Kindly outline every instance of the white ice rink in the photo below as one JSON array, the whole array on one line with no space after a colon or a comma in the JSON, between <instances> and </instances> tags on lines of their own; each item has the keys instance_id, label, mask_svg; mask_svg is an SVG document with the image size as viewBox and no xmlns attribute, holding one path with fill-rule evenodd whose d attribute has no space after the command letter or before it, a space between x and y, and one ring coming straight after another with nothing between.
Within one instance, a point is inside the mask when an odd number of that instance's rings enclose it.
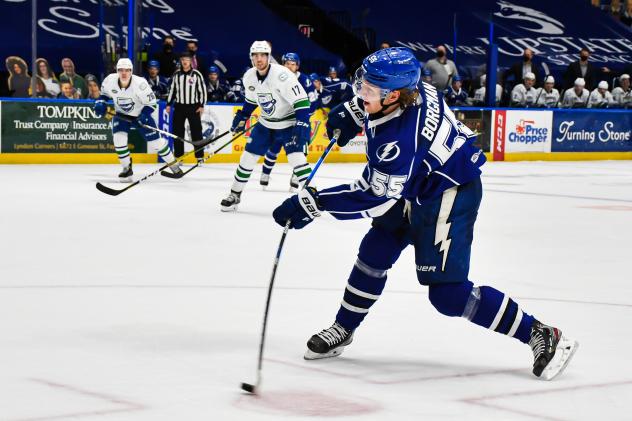
<instances>
[{"instance_id":1,"label":"white ice rink","mask_svg":"<svg viewBox=\"0 0 632 421\"><path fill-rule=\"evenodd\" d=\"M261 397L242 394L239 383L254 382L261 320L273 257L282 231L271 219L272 208L287 196L288 166L279 164L272 176L272 191L261 191L256 170L237 213L220 213L219 202L228 193L235 165L208 165L177 181L157 176L115 198L95 190L95 181L116 183L119 166L0 166L0 421L96 420L181 421L326 419L335 420L632 420L632 269L632 163L620 162L487 163L484 168L485 193L476 228L470 279L502 289L543 322L555 324L580 342L580 348L563 376L551 382L539 381L531 375L532 354L527 345L468 323L439 315L427 300L427 290L416 282L412 249L406 250L391 273L384 293L341 358L307 362L302 357L308 337L332 323L359 245L370 221L339 222L326 215L301 231L290 231L282 257L272 301ZM357 178L361 165L324 164L314 181L320 188ZM136 165L136 176L151 172L156 166Z\"/></svg>"}]
</instances>

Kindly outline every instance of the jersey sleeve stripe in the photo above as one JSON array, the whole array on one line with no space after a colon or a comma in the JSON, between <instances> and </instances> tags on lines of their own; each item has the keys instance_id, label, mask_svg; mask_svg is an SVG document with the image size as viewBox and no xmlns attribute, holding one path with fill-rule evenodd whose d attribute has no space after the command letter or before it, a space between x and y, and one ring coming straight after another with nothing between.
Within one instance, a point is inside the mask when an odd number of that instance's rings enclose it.
<instances>
[{"instance_id":1,"label":"jersey sleeve stripe","mask_svg":"<svg viewBox=\"0 0 632 421\"><path fill-rule=\"evenodd\" d=\"M309 99L305 98L296 101L293 106L295 110L300 109L306 108L310 108L310 103Z\"/></svg>"}]
</instances>

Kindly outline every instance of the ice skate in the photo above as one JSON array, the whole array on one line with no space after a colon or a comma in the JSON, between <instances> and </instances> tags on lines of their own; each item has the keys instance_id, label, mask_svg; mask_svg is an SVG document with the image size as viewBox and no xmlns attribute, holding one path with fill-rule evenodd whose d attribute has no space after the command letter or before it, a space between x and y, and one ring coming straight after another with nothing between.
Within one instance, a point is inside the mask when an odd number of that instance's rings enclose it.
<instances>
[{"instance_id":1,"label":"ice skate","mask_svg":"<svg viewBox=\"0 0 632 421\"><path fill-rule=\"evenodd\" d=\"M240 202L240 197L241 193L240 193L232 191L231 192L226 198L221 201L221 211L225 212L234 211L236 210L238 205Z\"/></svg>"},{"instance_id":2,"label":"ice skate","mask_svg":"<svg viewBox=\"0 0 632 421\"><path fill-rule=\"evenodd\" d=\"M353 336L353 331L349 331L336 322L329 328L321 331L320 333L313 335L307 343L308 348L303 359L310 360L328 358L337 356L341 354L346 346L352 342Z\"/></svg>"},{"instance_id":3,"label":"ice skate","mask_svg":"<svg viewBox=\"0 0 632 421\"><path fill-rule=\"evenodd\" d=\"M298 189L300 184L299 185L299 181L298 177L295 176L297 175L292 174L290 181L290 192L294 192L293 191Z\"/></svg>"},{"instance_id":4,"label":"ice skate","mask_svg":"<svg viewBox=\"0 0 632 421\"><path fill-rule=\"evenodd\" d=\"M563 372L570 361L578 347L578 342L567 338L563 336L561 330L541 323L536 320L531 329L531 337L529 343L534 355L533 374L544 380L551 380Z\"/></svg>"},{"instance_id":5,"label":"ice skate","mask_svg":"<svg viewBox=\"0 0 632 421\"><path fill-rule=\"evenodd\" d=\"M263 187L264 191L269 184L270 176L271 175L262 173L259 181L260 185Z\"/></svg>"},{"instance_id":6,"label":"ice skate","mask_svg":"<svg viewBox=\"0 0 632 421\"><path fill-rule=\"evenodd\" d=\"M175 161L171 164L170 164L169 168L174 176L177 178L179 178L183 176L183 172L181 168L180 169L180 165L179 161Z\"/></svg>"},{"instance_id":7,"label":"ice skate","mask_svg":"<svg viewBox=\"0 0 632 421\"><path fill-rule=\"evenodd\" d=\"M119 173L118 178L119 176L119 181L123 183L130 183L134 180L132 178L133 174L131 158L130 161L129 165L123 167L123 169L121 173Z\"/></svg>"}]
</instances>

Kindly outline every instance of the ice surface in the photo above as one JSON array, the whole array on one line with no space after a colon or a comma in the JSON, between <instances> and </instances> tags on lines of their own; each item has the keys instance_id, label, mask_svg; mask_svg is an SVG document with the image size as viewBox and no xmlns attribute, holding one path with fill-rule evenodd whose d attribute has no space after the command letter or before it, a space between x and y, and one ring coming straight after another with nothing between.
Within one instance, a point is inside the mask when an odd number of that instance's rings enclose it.
<instances>
[{"instance_id":1,"label":"ice surface","mask_svg":"<svg viewBox=\"0 0 632 421\"><path fill-rule=\"evenodd\" d=\"M427 290L416 283L412 249L407 249L391 272L385 292L341 358L309 362L302 359L306 340L315 332L332 324L358 245L370 221L338 222L327 215L301 231L290 231L280 265L271 309L262 395L258 398L241 393L239 383L254 382L261 320L273 257L282 231L269 216L275 205L288 196L289 167L280 164L273 172L271 191L261 191L256 170L237 213L220 213L219 202L228 193L235 165L208 165L177 181L157 176L115 198L95 190L95 181L116 183L117 166L0 166L0 421L53 420L129 420L148 421L321 419L336 420L631 420L632 366L629 361L632 317L632 164L628 162L552 162L548 163L487 163L484 177L485 195L477 224L470 279L504 290L544 322L556 324L582 344L564 375L551 383L536 380L530 373L532 358L529 347L512 339L437 313L427 300ZM362 166L353 164L324 164L315 179L317 186L330 186L358 177ZM156 167L136 165L137 177Z\"/></svg>"}]
</instances>

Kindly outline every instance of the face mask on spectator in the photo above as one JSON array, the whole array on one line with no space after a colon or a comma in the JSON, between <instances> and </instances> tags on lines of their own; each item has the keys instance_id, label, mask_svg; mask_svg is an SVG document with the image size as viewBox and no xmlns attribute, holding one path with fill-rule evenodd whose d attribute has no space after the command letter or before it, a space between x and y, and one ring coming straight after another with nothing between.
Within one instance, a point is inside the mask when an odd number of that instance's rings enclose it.
<instances>
[{"instance_id":1,"label":"face mask on spectator","mask_svg":"<svg viewBox=\"0 0 632 421\"><path fill-rule=\"evenodd\" d=\"M445 56L445 51L442 50L438 50L437 53L437 57L441 58Z\"/></svg>"},{"instance_id":2,"label":"face mask on spectator","mask_svg":"<svg viewBox=\"0 0 632 421\"><path fill-rule=\"evenodd\" d=\"M587 61L589 56L586 54L582 54L580 57L581 61Z\"/></svg>"}]
</instances>

